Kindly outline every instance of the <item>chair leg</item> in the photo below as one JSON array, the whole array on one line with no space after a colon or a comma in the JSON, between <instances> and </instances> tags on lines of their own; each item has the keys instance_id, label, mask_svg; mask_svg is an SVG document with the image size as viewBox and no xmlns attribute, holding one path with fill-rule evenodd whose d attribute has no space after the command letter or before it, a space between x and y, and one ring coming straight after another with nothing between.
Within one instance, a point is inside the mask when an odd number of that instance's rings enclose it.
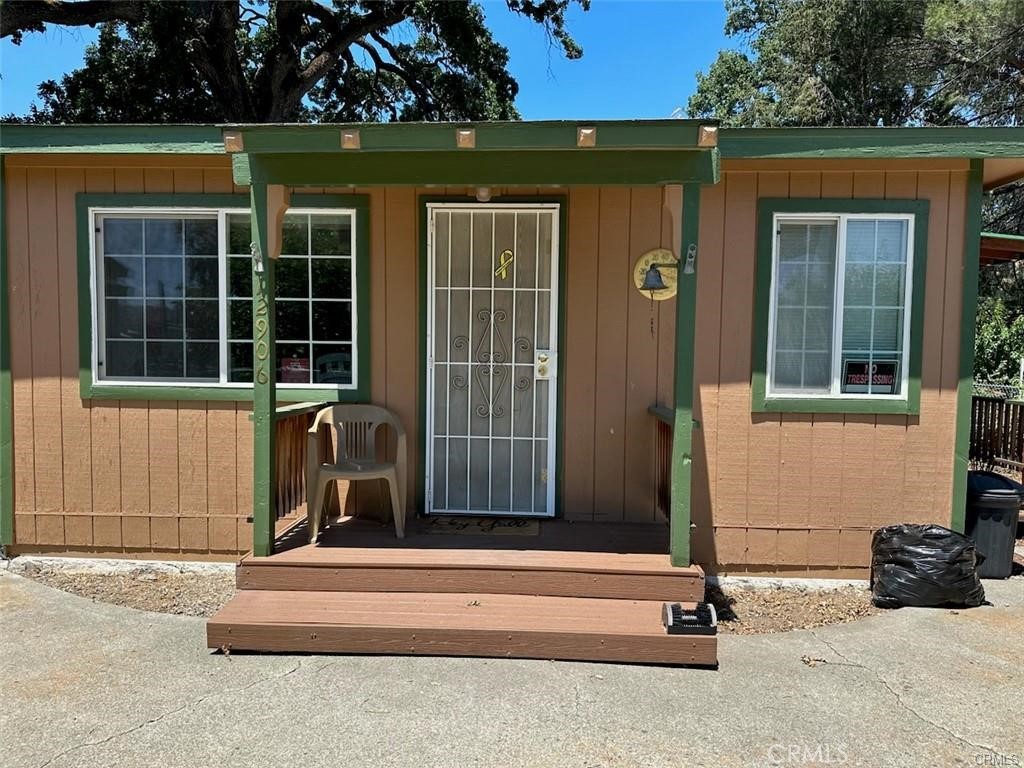
<instances>
[{"instance_id":1,"label":"chair leg","mask_svg":"<svg viewBox=\"0 0 1024 768\"><path fill-rule=\"evenodd\" d=\"M325 492L330 479L326 477L318 476L312 490L312 498L308 499L307 512L307 522L310 544L315 544L321 527L321 519L325 496Z\"/></svg>"},{"instance_id":2,"label":"chair leg","mask_svg":"<svg viewBox=\"0 0 1024 768\"><path fill-rule=\"evenodd\" d=\"M390 491L392 511L396 533L396 537L400 539L404 538L405 512L404 507L401 503L398 488L398 483L396 478L392 476L385 479Z\"/></svg>"}]
</instances>

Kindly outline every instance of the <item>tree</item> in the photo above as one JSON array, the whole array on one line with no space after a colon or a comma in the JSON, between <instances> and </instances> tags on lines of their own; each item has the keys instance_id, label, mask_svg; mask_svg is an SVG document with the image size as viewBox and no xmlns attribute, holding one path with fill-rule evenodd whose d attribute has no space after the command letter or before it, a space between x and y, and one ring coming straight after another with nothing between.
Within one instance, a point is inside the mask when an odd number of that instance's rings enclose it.
<instances>
[{"instance_id":1,"label":"tree","mask_svg":"<svg viewBox=\"0 0 1024 768\"><path fill-rule=\"evenodd\" d=\"M0 18L0 36L20 42L24 34L42 31L46 25L102 24L98 41L87 50L83 67L39 87L42 108L33 108L27 119L50 122L247 122L516 119L515 99L518 87L508 70L508 50L492 38L480 6L470 0L334 0L330 4L309 0L167 0L159 3L136 0L96 0L68 1L5 0ZM590 0L505 0L509 10L541 25L564 55L574 60L583 53L566 28L566 12L573 3L586 10Z\"/></svg>"},{"instance_id":2,"label":"tree","mask_svg":"<svg viewBox=\"0 0 1024 768\"><path fill-rule=\"evenodd\" d=\"M1020 362L1024 356L1024 314L1014 314L1001 298L987 296L979 299L975 344L974 377L979 381L1000 384L1019 383Z\"/></svg>"},{"instance_id":3,"label":"tree","mask_svg":"<svg viewBox=\"0 0 1024 768\"><path fill-rule=\"evenodd\" d=\"M1019 0L891 0L871 2L860 0L727 0L726 34L744 41L746 50L722 51L706 73L698 73L698 88L688 104L690 116L720 119L726 125L748 126L889 125L1016 125L1024 121L1024 4Z\"/></svg>"}]
</instances>

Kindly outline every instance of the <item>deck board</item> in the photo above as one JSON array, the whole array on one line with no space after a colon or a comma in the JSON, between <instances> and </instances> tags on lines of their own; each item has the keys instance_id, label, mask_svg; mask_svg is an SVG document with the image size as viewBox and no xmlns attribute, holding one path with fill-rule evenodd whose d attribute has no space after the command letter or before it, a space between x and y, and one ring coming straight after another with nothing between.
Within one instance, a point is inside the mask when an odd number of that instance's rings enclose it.
<instances>
[{"instance_id":1,"label":"deck board","mask_svg":"<svg viewBox=\"0 0 1024 768\"><path fill-rule=\"evenodd\" d=\"M489 593L673 601L703 600L705 578L700 567L672 567L668 554L656 550L665 526L651 526L557 523L545 526L539 536L422 534L413 529L409 537L400 541L381 526L367 521L347 519L327 530L317 545L296 544L268 557L245 556L238 567L237 584L241 590L286 590L394 592L470 592L484 589ZM296 538L305 538L305 529L300 527Z\"/></svg>"},{"instance_id":2,"label":"deck board","mask_svg":"<svg viewBox=\"0 0 1024 768\"><path fill-rule=\"evenodd\" d=\"M716 637L667 635L661 624L661 602L470 593L421 593L242 591L208 622L208 646L244 650L483 656L706 665L716 665Z\"/></svg>"}]
</instances>

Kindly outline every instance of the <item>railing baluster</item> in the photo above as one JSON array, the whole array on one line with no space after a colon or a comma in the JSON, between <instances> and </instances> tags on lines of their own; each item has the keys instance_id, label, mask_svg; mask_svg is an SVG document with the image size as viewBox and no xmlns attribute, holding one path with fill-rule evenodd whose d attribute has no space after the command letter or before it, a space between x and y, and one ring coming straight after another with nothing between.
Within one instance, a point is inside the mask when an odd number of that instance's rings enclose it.
<instances>
[{"instance_id":1,"label":"railing baluster","mask_svg":"<svg viewBox=\"0 0 1024 768\"><path fill-rule=\"evenodd\" d=\"M285 406L278 409L275 425L276 435L276 460L275 513L277 519L294 515L306 502L306 486L305 479L308 430L322 404L305 404L298 406ZM329 445L329 433L321 431L320 452L322 461Z\"/></svg>"}]
</instances>

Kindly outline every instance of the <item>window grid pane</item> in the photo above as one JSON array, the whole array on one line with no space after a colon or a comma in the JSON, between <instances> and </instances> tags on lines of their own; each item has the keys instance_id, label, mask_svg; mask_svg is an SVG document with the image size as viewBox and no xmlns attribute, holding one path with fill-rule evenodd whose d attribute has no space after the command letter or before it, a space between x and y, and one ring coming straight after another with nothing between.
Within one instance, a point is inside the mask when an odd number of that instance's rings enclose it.
<instances>
[{"instance_id":1,"label":"window grid pane","mask_svg":"<svg viewBox=\"0 0 1024 768\"><path fill-rule=\"evenodd\" d=\"M846 243L840 385L840 391L845 394L881 395L902 395L903 339L906 309L904 300L907 280L908 222L904 219L873 219L858 218L847 220Z\"/></svg>"},{"instance_id":2,"label":"window grid pane","mask_svg":"<svg viewBox=\"0 0 1024 768\"><path fill-rule=\"evenodd\" d=\"M282 254L276 265L276 318L277 344L275 359L278 382L286 384L321 384L348 385L353 383L353 361L355 305L354 295L353 218L350 213L325 212L289 214L284 218ZM248 224L248 216L229 215L229 296L228 305L229 381L252 381L251 362L244 364L245 350L251 351L252 324L250 258L233 252L245 242L241 232Z\"/></svg>"},{"instance_id":3,"label":"window grid pane","mask_svg":"<svg viewBox=\"0 0 1024 768\"><path fill-rule=\"evenodd\" d=\"M776 306L773 327L772 391L776 393L828 393L831 386L831 367L836 249L838 225L836 221L806 222L780 222L777 231L777 245L773 302Z\"/></svg>"},{"instance_id":4,"label":"window grid pane","mask_svg":"<svg viewBox=\"0 0 1024 768\"><path fill-rule=\"evenodd\" d=\"M203 212L192 213L96 214L101 228L97 258L104 274L96 300L100 308L101 379L174 379L231 383L252 383L252 294L249 213L240 212ZM278 345L274 355L279 383L349 385L354 383L356 301L354 285L354 217L350 211L287 213L284 223L284 249L277 266ZM221 305L226 313L226 337L221 336ZM227 297L220 295L220 280L226 280ZM221 349L226 359L226 370L221 370ZM219 218L226 231L221 235Z\"/></svg>"},{"instance_id":5,"label":"window grid pane","mask_svg":"<svg viewBox=\"0 0 1024 768\"><path fill-rule=\"evenodd\" d=\"M210 345L217 350L219 316L216 299L205 298L211 293L210 275L214 275L214 298L217 272L216 215L204 214L180 215L151 214L144 217L101 216L101 261L104 270L103 333L106 368L102 376L132 379L191 379L218 381L219 365L209 366Z\"/></svg>"}]
</instances>

